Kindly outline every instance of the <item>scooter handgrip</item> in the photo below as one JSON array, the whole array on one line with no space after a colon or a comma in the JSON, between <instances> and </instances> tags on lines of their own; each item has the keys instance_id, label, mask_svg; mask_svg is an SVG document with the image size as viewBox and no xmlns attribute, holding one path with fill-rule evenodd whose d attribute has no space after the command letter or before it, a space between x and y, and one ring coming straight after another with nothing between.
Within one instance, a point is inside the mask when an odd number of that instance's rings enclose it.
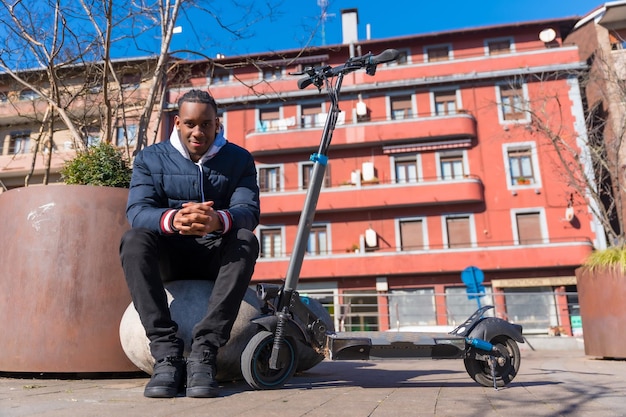
<instances>
[{"instance_id":1,"label":"scooter handgrip","mask_svg":"<svg viewBox=\"0 0 626 417\"><path fill-rule=\"evenodd\" d=\"M313 83L313 81L311 77L306 77L308 78L303 78L299 80L298 81L298 87L299 89L303 89L307 87Z\"/></svg>"}]
</instances>

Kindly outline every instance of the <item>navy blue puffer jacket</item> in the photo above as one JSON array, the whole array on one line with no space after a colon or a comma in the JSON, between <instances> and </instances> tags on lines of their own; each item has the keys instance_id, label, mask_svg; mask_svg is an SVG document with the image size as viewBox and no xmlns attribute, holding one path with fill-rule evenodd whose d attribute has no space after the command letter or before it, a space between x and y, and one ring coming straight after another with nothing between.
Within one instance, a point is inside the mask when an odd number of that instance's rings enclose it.
<instances>
[{"instance_id":1,"label":"navy blue puffer jacket","mask_svg":"<svg viewBox=\"0 0 626 417\"><path fill-rule=\"evenodd\" d=\"M181 154L169 140L149 146L140 151L135 158L126 213L131 227L147 228L159 233L166 233L160 223L164 213L173 209L180 209L184 202L193 202L214 201L214 210L220 210L227 213L232 222L229 228L242 228L253 230L258 225L260 213L259 191L254 160L248 151L234 144L227 142L212 158L199 163L195 163Z\"/></svg>"}]
</instances>

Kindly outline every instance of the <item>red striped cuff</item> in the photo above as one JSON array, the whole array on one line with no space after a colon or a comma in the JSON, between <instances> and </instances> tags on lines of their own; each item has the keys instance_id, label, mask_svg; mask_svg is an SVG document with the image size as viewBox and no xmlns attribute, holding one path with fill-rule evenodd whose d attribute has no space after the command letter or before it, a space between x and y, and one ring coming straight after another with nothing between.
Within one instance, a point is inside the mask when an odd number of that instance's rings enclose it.
<instances>
[{"instance_id":1,"label":"red striped cuff","mask_svg":"<svg viewBox=\"0 0 626 417\"><path fill-rule=\"evenodd\" d=\"M222 233L227 233L232 227L232 218L231 214L227 211L223 210L218 210L216 211L220 218L223 228Z\"/></svg>"},{"instance_id":2,"label":"red striped cuff","mask_svg":"<svg viewBox=\"0 0 626 417\"><path fill-rule=\"evenodd\" d=\"M178 210L172 209L164 212L161 218L160 225L162 231L166 234L173 234L179 232L174 228L173 223L174 217L177 211Z\"/></svg>"}]
</instances>

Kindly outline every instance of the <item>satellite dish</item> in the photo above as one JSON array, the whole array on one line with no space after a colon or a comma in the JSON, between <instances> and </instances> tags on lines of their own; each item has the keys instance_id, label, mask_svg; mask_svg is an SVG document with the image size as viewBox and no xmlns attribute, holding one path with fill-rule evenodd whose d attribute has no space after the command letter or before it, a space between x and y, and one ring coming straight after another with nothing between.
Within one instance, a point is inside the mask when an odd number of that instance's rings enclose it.
<instances>
[{"instance_id":1,"label":"satellite dish","mask_svg":"<svg viewBox=\"0 0 626 417\"><path fill-rule=\"evenodd\" d=\"M370 227L370 228L366 229L365 234L365 242L367 247L373 248L378 246L378 239L376 231Z\"/></svg>"},{"instance_id":2,"label":"satellite dish","mask_svg":"<svg viewBox=\"0 0 626 417\"><path fill-rule=\"evenodd\" d=\"M553 28L548 28L543 30L539 33L539 38L542 42L547 43L552 42L556 37L556 32Z\"/></svg>"}]
</instances>

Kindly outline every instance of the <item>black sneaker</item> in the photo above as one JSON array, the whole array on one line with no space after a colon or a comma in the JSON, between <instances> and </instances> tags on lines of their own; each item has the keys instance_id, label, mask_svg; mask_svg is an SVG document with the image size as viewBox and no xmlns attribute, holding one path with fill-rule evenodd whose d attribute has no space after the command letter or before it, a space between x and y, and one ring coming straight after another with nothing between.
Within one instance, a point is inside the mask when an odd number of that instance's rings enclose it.
<instances>
[{"instance_id":1,"label":"black sneaker","mask_svg":"<svg viewBox=\"0 0 626 417\"><path fill-rule=\"evenodd\" d=\"M187 362L187 383L186 394L188 397L201 398L210 398L218 396L218 385L215 379L217 372L217 350L205 350L203 354L202 358L194 358L190 357Z\"/></svg>"},{"instance_id":2,"label":"black sneaker","mask_svg":"<svg viewBox=\"0 0 626 417\"><path fill-rule=\"evenodd\" d=\"M156 362L154 366L153 374L144 391L144 396L151 398L171 398L176 396L183 386L185 370L185 359L182 357L167 357Z\"/></svg>"}]
</instances>

